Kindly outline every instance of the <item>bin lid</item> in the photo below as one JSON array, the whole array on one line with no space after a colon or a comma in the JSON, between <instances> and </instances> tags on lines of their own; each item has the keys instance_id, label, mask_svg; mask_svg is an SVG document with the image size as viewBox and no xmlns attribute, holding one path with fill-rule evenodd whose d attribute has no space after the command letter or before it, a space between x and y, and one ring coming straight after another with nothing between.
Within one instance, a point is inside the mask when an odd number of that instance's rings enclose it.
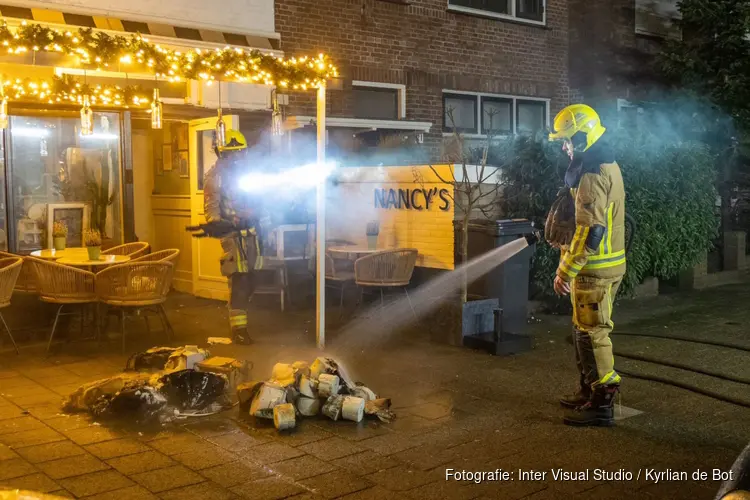
<instances>
[{"instance_id":1,"label":"bin lid","mask_svg":"<svg viewBox=\"0 0 750 500\"><path fill-rule=\"evenodd\" d=\"M533 224L529 219L505 219L494 221L493 227L488 227L488 231L492 231L495 236L505 236L529 234L532 232Z\"/></svg>"},{"instance_id":2,"label":"bin lid","mask_svg":"<svg viewBox=\"0 0 750 500\"><path fill-rule=\"evenodd\" d=\"M493 236L505 236L530 234L533 229L533 223L527 219L509 219L499 220L473 219L469 221L469 231L481 231ZM457 230L462 226L461 221L454 221Z\"/></svg>"}]
</instances>

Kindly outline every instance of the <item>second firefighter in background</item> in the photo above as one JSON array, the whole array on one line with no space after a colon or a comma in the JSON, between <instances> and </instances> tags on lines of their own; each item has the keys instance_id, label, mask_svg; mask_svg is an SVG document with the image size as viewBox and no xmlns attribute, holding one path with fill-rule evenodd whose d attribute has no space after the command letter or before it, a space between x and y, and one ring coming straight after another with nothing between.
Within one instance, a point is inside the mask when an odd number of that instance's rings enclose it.
<instances>
[{"instance_id":1,"label":"second firefighter in background","mask_svg":"<svg viewBox=\"0 0 750 500\"><path fill-rule=\"evenodd\" d=\"M545 231L551 244L561 249L561 255L554 282L554 290L560 295L570 294L572 298L575 353L579 377L579 390L575 395L563 398L560 403L573 410L565 418L565 423L572 425L612 425L614 421L613 408L615 395L618 391L621 379L615 370L612 344L610 334L614 326L611 318L614 300L626 269L625 244L625 191L622 176L612 150L603 138L606 130L601 124L598 114L588 106L577 103L562 110L555 119L551 140L562 140L571 162L566 172L565 185L550 213Z\"/></svg>"},{"instance_id":2,"label":"second firefighter in background","mask_svg":"<svg viewBox=\"0 0 750 500\"><path fill-rule=\"evenodd\" d=\"M206 175L204 185L204 194L205 214L207 222L230 222L235 231L221 239L223 254L221 261L221 274L228 279L230 294L228 303L230 327L234 343L251 344L248 317L249 302L257 284L257 271L263 267L260 227L260 202L239 188L239 179L248 172L247 142L242 134L235 130L228 130L225 135L225 144L216 145L219 158L214 166Z\"/></svg>"}]
</instances>

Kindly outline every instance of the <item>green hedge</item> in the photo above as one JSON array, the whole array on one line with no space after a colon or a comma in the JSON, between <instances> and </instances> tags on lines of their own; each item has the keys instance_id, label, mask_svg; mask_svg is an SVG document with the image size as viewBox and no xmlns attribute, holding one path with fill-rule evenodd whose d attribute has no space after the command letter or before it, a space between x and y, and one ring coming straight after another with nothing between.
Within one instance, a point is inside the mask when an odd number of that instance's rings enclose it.
<instances>
[{"instance_id":1,"label":"green hedge","mask_svg":"<svg viewBox=\"0 0 750 500\"><path fill-rule=\"evenodd\" d=\"M631 135L611 130L605 136L616 151L616 158L621 167L626 187L626 212L636 219L637 233L628 256L628 267L621 293L628 294L647 277L654 276L660 279L671 279L681 271L694 266L711 246L719 225L714 210L716 197L714 159L707 146L694 142L667 142L651 134ZM506 217L528 217L541 226L560 186L568 160L557 144L550 143L543 138L518 137L497 148L495 161L504 166L502 174L504 194L501 204ZM537 249L532 266L532 298L557 302L551 287L560 253L542 243Z\"/></svg>"}]
</instances>

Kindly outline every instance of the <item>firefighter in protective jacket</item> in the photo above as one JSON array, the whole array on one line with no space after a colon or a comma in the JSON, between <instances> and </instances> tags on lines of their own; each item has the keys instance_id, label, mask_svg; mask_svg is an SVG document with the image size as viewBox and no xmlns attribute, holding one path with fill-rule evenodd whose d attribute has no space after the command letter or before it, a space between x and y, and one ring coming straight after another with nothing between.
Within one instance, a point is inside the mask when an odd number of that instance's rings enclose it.
<instances>
[{"instance_id":1,"label":"firefighter in protective jacket","mask_svg":"<svg viewBox=\"0 0 750 500\"><path fill-rule=\"evenodd\" d=\"M573 410L564 417L568 425L612 425L614 421L613 409L621 378L615 370L610 334L614 325L611 318L613 302L626 270L625 245L625 191L620 169L610 148L602 138L605 131L596 112L588 106L576 103L562 110L555 119L551 140L562 140L571 160L565 177L566 189L562 189L548 217L548 227L544 231L557 237L550 243L561 248L561 256L554 281L554 290L560 295L570 294L572 299L575 353L580 377L578 393L560 400L562 405Z\"/></svg>"},{"instance_id":2,"label":"firefighter in protective jacket","mask_svg":"<svg viewBox=\"0 0 750 500\"><path fill-rule=\"evenodd\" d=\"M225 136L225 144L217 145L218 160L215 165L205 176L204 189L204 198L206 219L208 223L217 222L231 223L234 230L228 235L221 239L223 254L221 261L221 273L228 278L230 292L229 305L229 319L233 339L235 343L249 344L251 340L248 330L248 318L247 309L256 285L256 271L262 268L262 258L258 203L239 189L241 175L249 170L246 155L247 144L243 135L235 130L227 130Z\"/></svg>"}]
</instances>

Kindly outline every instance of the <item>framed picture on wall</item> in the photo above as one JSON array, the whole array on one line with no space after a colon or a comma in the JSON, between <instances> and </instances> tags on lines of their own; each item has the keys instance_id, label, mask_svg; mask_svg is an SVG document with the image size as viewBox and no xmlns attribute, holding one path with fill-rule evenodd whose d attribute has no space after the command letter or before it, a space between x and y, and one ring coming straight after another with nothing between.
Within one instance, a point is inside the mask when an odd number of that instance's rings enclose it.
<instances>
[{"instance_id":1,"label":"framed picture on wall","mask_svg":"<svg viewBox=\"0 0 750 500\"><path fill-rule=\"evenodd\" d=\"M179 173L180 177L187 178L189 177L189 170L188 151L181 151L176 154L177 162L179 169Z\"/></svg>"},{"instance_id":2,"label":"framed picture on wall","mask_svg":"<svg viewBox=\"0 0 750 500\"><path fill-rule=\"evenodd\" d=\"M172 148L171 144L163 144L162 149L163 170L166 172L168 171L172 171L173 168L172 163Z\"/></svg>"},{"instance_id":3,"label":"framed picture on wall","mask_svg":"<svg viewBox=\"0 0 750 500\"><path fill-rule=\"evenodd\" d=\"M179 151L188 150L188 139L189 127L187 123L179 123L173 127L173 132L175 139L174 143L175 145L175 149Z\"/></svg>"},{"instance_id":4,"label":"framed picture on wall","mask_svg":"<svg viewBox=\"0 0 750 500\"><path fill-rule=\"evenodd\" d=\"M58 204L47 204L47 240L50 247L53 240L52 230L55 222L64 222L68 229L66 244L67 247L83 247L83 230L89 227L89 207L82 203L62 203Z\"/></svg>"}]
</instances>

